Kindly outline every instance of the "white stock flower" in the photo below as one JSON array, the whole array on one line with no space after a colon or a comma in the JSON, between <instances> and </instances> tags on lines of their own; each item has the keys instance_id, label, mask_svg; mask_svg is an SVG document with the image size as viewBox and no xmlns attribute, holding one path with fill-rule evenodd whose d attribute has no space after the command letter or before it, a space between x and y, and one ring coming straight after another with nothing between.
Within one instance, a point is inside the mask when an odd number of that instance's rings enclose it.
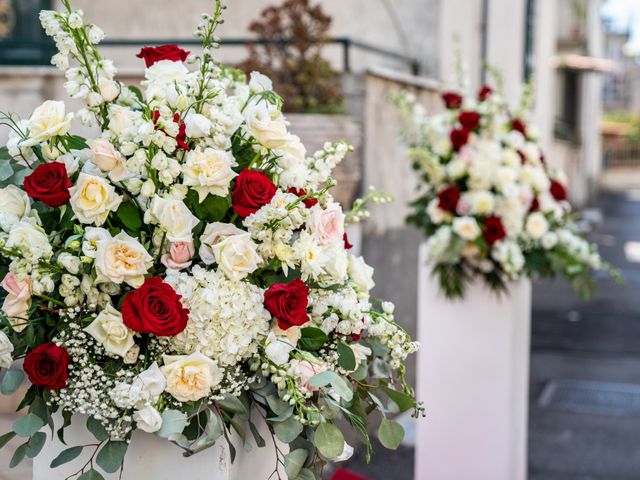
<instances>
[{"instance_id":1,"label":"white stock flower","mask_svg":"<svg viewBox=\"0 0 640 480\"><path fill-rule=\"evenodd\" d=\"M98 242L96 254L95 265L97 276L97 283L108 281L118 284L125 283L135 288L139 287L144 281L144 276L153 263L153 259L146 250L143 245L123 231L115 237Z\"/></svg>"},{"instance_id":2,"label":"white stock flower","mask_svg":"<svg viewBox=\"0 0 640 480\"><path fill-rule=\"evenodd\" d=\"M12 226L22 219L30 214L31 208L30 200L25 191L14 185L8 185L7 187L0 189L0 228L6 232L10 230Z\"/></svg>"},{"instance_id":3,"label":"white stock flower","mask_svg":"<svg viewBox=\"0 0 640 480\"><path fill-rule=\"evenodd\" d=\"M369 292L375 285L373 278L374 269L365 262L363 257L356 257L352 255L349 255L349 263L348 272L350 277L360 291L365 292Z\"/></svg>"},{"instance_id":4,"label":"white stock flower","mask_svg":"<svg viewBox=\"0 0 640 480\"><path fill-rule=\"evenodd\" d=\"M184 121L186 129L184 130L188 138L201 138L209 136L213 125L211 121L205 116L201 114L191 112L185 117Z\"/></svg>"},{"instance_id":5,"label":"white stock flower","mask_svg":"<svg viewBox=\"0 0 640 480\"><path fill-rule=\"evenodd\" d=\"M250 74L249 88L250 88L252 92L259 93L265 91L270 91L274 88L272 82L267 76L256 71L252 71Z\"/></svg>"},{"instance_id":6,"label":"white stock flower","mask_svg":"<svg viewBox=\"0 0 640 480\"><path fill-rule=\"evenodd\" d=\"M11 229L5 244L6 249L17 249L27 261L36 261L42 259L50 259L53 253L53 250L48 238L41 228L23 219L14 225Z\"/></svg>"},{"instance_id":7,"label":"white stock flower","mask_svg":"<svg viewBox=\"0 0 640 480\"><path fill-rule=\"evenodd\" d=\"M124 158L121 153L116 150L112 143L105 139L100 138L90 142L89 160L103 172L108 173L111 179L116 182L123 180L127 176L127 171Z\"/></svg>"},{"instance_id":8,"label":"white stock flower","mask_svg":"<svg viewBox=\"0 0 640 480\"><path fill-rule=\"evenodd\" d=\"M84 255L90 258L95 258L97 250L98 243L102 241L111 239L111 235L106 229L99 227L86 227L82 245L82 251Z\"/></svg>"},{"instance_id":9,"label":"white stock flower","mask_svg":"<svg viewBox=\"0 0 640 480\"><path fill-rule=\"evenodd\" d=\"M160 368L167 382L165 391L181 402L197 401L211 394L213 388L217 387L223 378L223 373L216 362L199 352L194 353L186 356L168 355L163 355L164 366Z\"/></svg>"},{"instance_id":10,"label":"white stock flower","mask_svg":"<svg viewBox=\"0 0 640 480\"><path fill-rule=\"evenodd\" d=\"M84 173L80 173L75 185L70 190L71 195L70 202L72 208L76 216L81 223L88 224L94 224L99 227L105 222L110 212L117 210L122 201L122 196L117 194L114 187L105 179Z\"/></svg>"},{"instance_id":11,"label":"white stock flower","mask_svg":"<svg viewBox=\"0 0 640 480\"><path fill-rule=\"evenodd\" d=\"M464 240L471 241L475 240L482 233L478 224L474 217L458 217L453 220L452 228L455 233Z\"/></svg>"},{"instance_id":12,"label":"white stock flower","mask_svg":"<svg viewBox=\"0 0 640 480\"><path fill-rule=\"evenodd\" d=\"M58 257L57 261L59 265L72 274L77 275L80 271L82 263L80 259L76 256L70 253L66 252L62 252Z\"/></svg>"},{"instance_id":13,"label":"white stock flower","mask_svg":"<svg viewBox=\"0 0 640 480\"><path fill-rule=\"evenodd\" d=\"M105 78L100 78L98 85L100 94L103 100L107 102L110 102L114 100L119 96L120 92L120 87L118 83L112 80Z\"/></svg>"},{"instance_id":14,"label":"white stock flower","mask_svg":"<svg viewBox=\"0 0 640 480\"><path fill-rule=\"evenodd\" d=\"M73 113L65 114L65 106L64 102L48 100L35 109L27 124L29 138L19 145L25 147L34 146L47 140L55 136L63 135L68 132L73 117Z\"/></svg>"},{"instance_id":15,"label":"white stock flower","mask_svg":"<svg viewBox=\"0 0 640 480\"><path fill-rule=\"evenodd\" d=\"M287 141L287 128L284 119L279 112L272 110L267 102L263 100L253 100L244 108L244 116L247 130L253 136L265 147L275 149L285 145Z\"/></svg>"},{"instance_id":16,"label":"white stock flower","mask_svg":"<svg viewBox=\"0 0 640 480\"><path fill-rule=\"evenodd\" d=\"M157 409L147 404L145 407L139 410L135 411L132 417L139 429L148 433L153 433L158 431L162 426L163 421L161 416Z\"/></svg>"},{"instance_id":17,"label":"white stock flower","mask_svg":"<svg viewBox=\"0 0 640 480\"><path fill-rule=\"evenodd\" d=\"M0 368L4 368L6 369L10 368L13 362L12 354L14 350L13 345L8 337L4 332L0 331Z\"/></svg>"},{"instance_id":18,"label":"white stock flower","mask_svg":"<svg viewBox=\"0 0 640 480\"><path fill-rule=\"evenodd\" d=\"M183 201L174 199L166 199L155 196L151 204L150 211L153 216L161 227L165 230L167 234L166 239L172 242L188 242L192 240L192 231L199 222Z\"/></svg>"},{"instance_id":19,"label":"white stock flower","mask_svg":"<svg viewBox=\"0 0 640 480\"><path fill-rule=\"evenodd\" d=\"M354 370L357 370L361 363L366 360L372 354L372 350L370 348L358 343L354 343L350 345L350 347L354 354L356 362L356 366Z\"/></svg>"},{"instance_id":20,"label":"white stock flower","mask_svg":"<svg viewBox=\"0 0 640 480\"><path fill-rule=\"evenodd\" d=\"M204 201L208 194L220 196L224 196L228 195L230 182L238 175L231 168L236 165L234 157L230 152L211 148L207 148L203 150L199 149L193 150L187 153L186 160L183 169L184 184L191 186L198 192L200 202Z\"/></svg>"},{"instance_id":21,"label":"white stock flower","mask_svg":"<svg viewBox=\"0 0 640 480\"><path fill-rule=\"evenodd\" d=\"M84 329L88 333L101 344L102 344L107 352L123 357L127 354L134 344L134 334L123 322L121 313L109 304L99 313L91 324Z\"/></svg>"},{"instance_id":22,"label":"white stock flower","mask_svg":"<svg viewBox=\"0 0 640 480\"><path fill-rule=\"evenodd\" d=\"M549 227L549 224L545 216L540 212L534 212L529 215L526 222L526 230L530 237L535 240L541 239L548 231Z\"/></svg>"}]
</instances>

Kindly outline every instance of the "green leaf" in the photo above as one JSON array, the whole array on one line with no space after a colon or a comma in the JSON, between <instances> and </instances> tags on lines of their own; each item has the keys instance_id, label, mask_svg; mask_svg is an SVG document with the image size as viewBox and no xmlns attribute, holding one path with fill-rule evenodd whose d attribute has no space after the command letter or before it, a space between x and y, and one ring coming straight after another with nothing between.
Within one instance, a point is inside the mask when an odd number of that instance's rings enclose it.
<instances>
[{"instance_id":1,"label":"green leaf","mask_svg":"<svg viewBox=\"0 0 640 480\"><path fill-rule=\"evenodd\" d=\"M303 468L299 473L295 480L317 480L318 476L317 478L313 471L308 468Z\"/></svg>"},{"instance_id":2,"label":"green leaf","mask_svg":"<svg viewBox=\"0 0 640 480\"><path fill-rule=\"evenodd\" d=\"M106 473L115 473L122 467L127 449L128 446L126 442L122 441L109 441L101 448L96 457L96 462Z\"/></svg>"},{"instance_id":3,"label":"green leaf","mask_svg":"<svg viewBox=\"0 0 640 480\"><path fill-rule=\"evenodd\" d=\"M6 371L1 383L0 384L0 392L4 395L9 395L15 392L20 386L26 376L22 370L16 368Z\"/></svg>"},{"instance_id":4,"label":"green leaf","mask_svg":"<svg viewBox=\"0 0 640 480\"><path fill-rule=\"evenodd\" d=\"M54 458L50 465L50 468L56 468L59 466L69 462L73 460L79 456L82 452L84 447L82 446L72 447L64 450L55 458Z\"/></svg>"},{"instance_id":5,"label":"green leaf","mask_svg":"<svg viewBox=\"0 0 640 480\"><path fill-rule=\"evenodd\" d=\"M249 424L250 430L253 436L257 446L260 448L265 447L266 443L264 439L260 434L257 428L253 422L249 420Z\"/></svg>"},{"instance_id":6,"label":"green leaf","mask_svg":"<svg viewBox=\"0 0 640 480\"><path fill-rule=\"evenodd\" d=\"M248 414L248 409L237 396L226 395L222 400L218 400L217 403L222 409L228 412L245 415Z\"/></svg>"},{"instance_id":7,"label":"green leaf","mask_svg":"<svg viewBox=\"0 0 640 480\"><path fill-rule=\"evenodd\" d=\"M76 479L78 480L104 480L104 477L96 470L92 468L81 475Z\"/></svg>"},{"instance_id":8,"label":"green leaf","mask_svg":"<svg viewBox=\"0 0 640 480\"><path fill-rule=\"evenodd\" d=\"M129 202L125 202L120 205L116 212L117 217L122 221L126 228L134 232L138 232L143 224L142 219L140 212L137 207L133 204Z\"/></svg>"},{"instance_id":9,"label":"green leaf","mask_svg":"<svg viewBox=\"0 0 640 480\"><path fill-rule=\"evenodd\" d=\"M326 371L314 375L309 381L309 385L313 387L325 387L328 385L332 386L337 394L343 399L348 402L352 400L353 396L353 391L349 383L343 378L333 371Z\"/></svg>"},{"instance_id":10,"label":"green leaf","mask_svg":"<svg viewBox=\"0 0 640 480\"><path fill-rule=\"evenodd\" d=\"M339 353L338 363L341 367L348 371L354 371L356 368L356 360L355 355L353 351L349 346L342 342L338 342L337 347L338 355Z\"/></svg>"},{"instance_id":11,"label":"green leaf","mask_svg":"<svg viewBox=\"0 0 640 480\"><path fill-rule=\"evenodd\" d=\"M24 437L29 437L39 431L45 424L43 420L35 414L30 413L19 418L14 422L13 427L14 432L19 436Z\"/></svg>"},{"instance_id":12,"label":"green leaf","mask_svg":"<svg viewBox=\"0 0 640 480\"><path fill-rule=\"evenodd\" d=\"M400 412L404 412L409 410L415 406L415 400L409 395L403 392L397 391L385 386L381 386L381 388L386 394L398 407Z\"/></svg>"},{"instance_id":13,"label":"green leaf","mask_svg":"<svg viewBox=\"0 0 640 480\"><path fill-rule=\"evenodd\" d=\"M325 422L326 423L321 423L315 431L314 440L319 452L324 456L330 459L338 457L343 452L345 443L343 434L338 427L333 424Z\"/></svg>"},{"instance_id":14,"label":"green leaf","mask_svg":"<svg viewBox=\"0 0 640 480\"><path fill-rule=\"evenodd\" d=\"M400 445L404 437L404 428L398 422L384 418L382 421L378 429L378 437L382 445L387 449L394 450Z\"/></svg>"},{"instance_id":15,"label":"green leaf","mask_svg":"<svg viewBox=\"0 0 640 480\"><path fill-rule=\"evenodd\" d=\"M101 422L97 420L93 417L89 417L86 424L87 428L94 436L97 440L101 442L106 441L109 437L109 435L104 427Z\"/></svg>"},{"instance_id":16,"label":"green leaf","mask_svg":"<svg viewBox=\"0 0 640 480\"><path fill-rule=\"evenodd\" d=\"M83 150L89 148L89 146L84 138L79 136L71 135L65 135L62 139L63 142L69 150Z\"/></svg>"},{"instance_id":17,"label":"green leaf","mask_svg":"<svg viewBox=\"0 0 640 480\"><path fill-rule=\"evenodd\" d=\"M304 427L293 415L284 421L273 424L273 428L276 435L278 439L282 442L287 444L291 442L297 438L302 432Z\"/></svg>"},{"instance_id":18,"label":"green leaf","mask_svg":"<svg viewBox=\"0 0 640 480\"><path fill-rule=\"evenodd\" d=\"M10 178L14 173L13 169L9 161L0 161L0 182L4 181Z\"/></svg>"},{"instance_id":19,"label":"green leaf","mask_svg":"<svg viewBox=\"0 0 640 480\"><path fill-rule=\"evenodd\" d=\"M143 102L143 96L141 91L138 87L134 86L128 86L127 88L131 91L140 102Z\"/></svg>"},{"instance_id":20,"label":"green leaf","mask_svg":"<svg viewBox=\"0 0 640 480\"><path fill-rule=\"evenodd\" d=\"M291 405L287 402L284 401L278 397L277 393L274 393L266 398L268 404L272 411L277 415L281 415L291 410Z\"/></svg>"},{"instance_id":21,"label":"green leaf","mask_svg":"<svg viewBox=\"0 0 640 480\"><path fill-rule=\"evenodd\" d=\"M25 457L26 453L26 449L29 442L25 442L17 448L13 455L9 464L10 468L13 468L22 462L22 461Z\"/></svg>"},{"instance_id":22,"label":"green leaf","mask_svg":"<svg viewBox=\"0 0 640 480\"><path fill-rule=\"evenodd\" d=\"M301 336L298 343L298 347L304 350L311 351L316 351L320 349L328 341L328 337L325 332L318 328L310 327L305 327L301 329Z\"/></svg>"},{"instance_id":23,"label":"green leaf","mask_svg":"<svg viewBox=\"0 0 640 480\"><path fill-rule=\"evenodd\" d=\"M0 436L0 448L2 448L17 435L12 431Z\"/></svg>"},{"instance_id":24,"label":"green leaf","mask_svg":"<svg viewBox=\"0 0 640 480\"><path fill-rule=\"evenodd\" d=\"M304 466L308 455L308 452L304 449L296 449L287 454L284 459L284 465L285 471L287 478L292 479L296 479L298 475Z\"/></svg>"},{"instance_id":25,"label":"green leaf","mask_svg":"<svg viewBox=\"0 0 640 480\"><path fill-rule=\"evenodd\" d=\"M162 426L156 433L157 436L168 439L173 435L182 433L188 423L187 415L181 411L169 409L162 412L161 416L162 418Z\"/></svg>"},{"instance_id":26,"label":"green leaf","mask_svg":"<svg viewBox=\"0 0 640 480\"><path fill-rule=\"evenodd\" d=\"M46 433L42 432L36 432L31 438L27 444L26 450L26 454L28 458L34 458L39 454L43 447L47 439Z\"/></svg>"}]
</instances>

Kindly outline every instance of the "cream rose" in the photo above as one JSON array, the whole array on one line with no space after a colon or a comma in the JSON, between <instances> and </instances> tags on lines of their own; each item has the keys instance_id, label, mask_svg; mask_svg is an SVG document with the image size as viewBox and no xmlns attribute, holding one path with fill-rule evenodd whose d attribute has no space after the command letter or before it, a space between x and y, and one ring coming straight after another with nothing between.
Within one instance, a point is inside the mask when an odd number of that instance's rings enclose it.
<instances>
[{"instance_id":1,"label":"cream rose","mask_svg":"<svg viewBox=\"0 0 640 480\"><path fill-rule=\"evenodd\" d=\"M164 356L164 365L161 370L166 380L166 391L179 401L183 402L196 401L209 395L214 387L215 387L223 380L223 372L214 361L199 352L186 356Z\"/></svg>"},{"instance_id":2,"label":"cream rose","mask_svg":"<svg viewBox=\"0 0 640 480\"><path fill-rule=\"evenodd\" d=\"M89 160L103 172L108 173L111 179L117 182L122 180L127 176L127 171L124 158L121 153L116 150L112 143L105 139L96 139L90 143Z\"/></svg>"},{"instance_id":3,"label":"cream rose","mask_svg":"<svg viewBox=\"0 0 640 480\"><path fill-rule=\"evenodd\" d=\"M110 212L117 210L122 201L122 196L116 194L115 188L106 180L102 178L84 173L80 173L75 186L70 189L71 196L70 200L71 206L76 216L81 223L88 224L94 224L99 227L105 222Z\"/></svg>"},{"instance_id":4,"label":"cream rose","mask_svg":"<svg viewBox=\"0 0 640 480\"><path fill-rule=\"evenodd\" d=\"M155 196L151 204L150 211L152 215L167 234L166 238L172 242L190 242L192 239L192 231L199 222L198 218L193 215L183 201L174 199L166 199Z\"/></svg>"},{"instance_id":5,"label":"cream rose","mask_svg":"<svg viewBox=\"0 0 640 480\"><path fill-rule=\"evenodd\" d=\"M480 235L481 231L478 225L476 220L472 217L458 217L453 220L452 228L455 233L464 240L471 241L475 240Z\"/></svg>"},{"instance_id":6,"label":"cream rose","mask_svg":"<svg viewBox=\"0 0 640 480\"><path fill-rule=\"evenodd\" d=\"M13 328L16 332L20 332L24 330L28 323L28 314L32 293L32 283L30 278L23 280L18 280L12 272L9 272L4 278L0 284L7 293L2 306L2 310L8 318Z\"/></svg>"},{"instance_id":7,"label":"cream rose","mask_svg":"<svg viewBox=\"0 0 640 480\"><path fill-rule=\"evenodd\" d=\"M287 143L287 128L283 117L279 112L270 110L268 103L264 101L252 101L244 110L244 114L247 130L253 136L264 146L268 148L275 149L281 147Z\"/></svg>"},{"instance_id":8,"label":"cream rose","mask_svg":"<svg viewBox=\"0 0 640 480\"><path fill-rule=\"evenodd\" d=\"M65 114L65 102L48 100L35 109L27 124L29 138L20 143L20 147L30 147L41 143L53 137L66 134L70 127L71 122L73 118L73 113Z\"/></svg>"},{"instance_id":9,"label":"cream rose","mask_svg":"<svg viewBox=\"0 0 640 480\"><path fill-rule=\"evenodd\" d=\"M341 245L343 241L343 237L345 232L344 225L344 221L345 217L339 204L335 203L329 203L325 209L317 205L312 208L311 215L307 224L307 228L314 236L320 245Z\"/></svg>"},{"instance_id":10,"label":"cream rose","mask_svg":"<svg viewBox=\"0 0 640 480\"><path fill-rule=\"evenodd\" d=\"M248 233L232 224L228 224L219 222L213 222L215 223L208 224L200 238L201 246L200 244L199 254L202 260L206 265L210 265L216 262L216 258L213 250L213 246L220 241L221 241L230 236L247 234Z\"/></svg>"},{"instance_id":11,"label":"cream rose","mask_svg":"<svg viewBox=\"0 0 640 480\"><path fill-rule=\"evenodd\" d=\"M103 345L106 351L124 358L128 352L134 345L134 333L126 327L123 321L121 313L112 306L109 303L96 317L92 323L84 329L88 333L100 343Z\"/></svg>"},{"instance_id":12,"label":"cream rose","mask_svg":"<svg viewBox=\"0 0 640 480\"><path fill-rule=\"evenodd\" d=\"M239 281L257 269L262 260L257 251L257 245L252 241L249 232L242 232L244 233L224 237L223 239L215 243L211 248L214 256L219 267L226 275L230 279L234 281Z\"/></svg>"},{"instance_id":13,"label":"cream rose","mask_svg":"<svg viewBox=\"0 0 640 480\"><path fill-rule=\"evenodd\" d=\"M153 263L153 259L142 245L135 239L131 237L125 232L120 232L117 236L107 240L103 240L98 243L96 254L95 265L97 273L97 282L100 283L108 281L118 284L125 283L135 288L139 287L144 281L144 276Z\"/></svg>"},{"instance_id":14,"label":"cream rose","mask_svg":"<svg viewBox=\"0 0 640 480\"><path fill-rule=\"evenodd\" d=\"M0 368L4 368L7 369L11 367L13 360L12 354L14 350L13 345L8 337L5 333L0 331Z\"/></svg>"},{"instance_id":15,"label":"cream rose","mask_svg":"<svg viewBox=\"0 0 640 480\"><path fill-rule=\"evenodd\" d=\"M529 215L527 219L525 228L530 237L535 240L542 238L548 231L549 227L549 224L545 216L540 212L534 212Z\"/></svg>"},{"instance_id":16,"label":"cream rose","mask_svg":"<svg viewBox=\"0 0 640 480\"><path fill-rule=\"evenodd\" d=\"M8 232L11 228L15 224L30 213L31 209L30 200L26 192L14 185L10 185L0 190L0 229Z\"/></svg>"},{"instance_id":17,"label":"cream rose","mask_svg":"<svg viewBox=\"0 0 640 480\"><path fill-rule=\"evenodd\" d=\"M234 157L231 153L223 150L218 150L211 148L207 148L203 150L199 149L188 152L183 170L184 184L191 186L198 192L200 202L204 201L208 194L223 196L228 195L230 182L238 175L231 168L236 165Z\"/></svg>"}]
</instances>

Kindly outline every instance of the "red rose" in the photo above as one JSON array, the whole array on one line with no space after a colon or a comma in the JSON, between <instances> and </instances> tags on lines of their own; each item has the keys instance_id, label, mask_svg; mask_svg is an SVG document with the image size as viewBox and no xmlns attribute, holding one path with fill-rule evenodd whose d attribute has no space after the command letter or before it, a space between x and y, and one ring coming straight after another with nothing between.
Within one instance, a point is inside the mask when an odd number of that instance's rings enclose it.
<instances>
[{"instance_id":1,"label":"red rose","mask_svg":"<svg viewBox=\"0 0 640 480\"><path fill-rule=\"evenodd\" d=\"M522 120L518 119L513 119L512 122L511 126L513 130L520 132L522 135L526 137L526 125Z\"/></svg>"},{"instance_id":2,"label":"red rose","mask_svg":"<svg viewBox=\"0 0 640 480\"><path fill-rule=\"evenodd\" d=\"M187 151L190 149L187 143L186 124L182 121L181 121L179 113L174 113L173 121L179 125L179 129L178 134L175 138L177 144L177 148Z\"/></svg>"},{"instance_id":3,"label":"red rose","mask_svg":"<svg viewBox=\"0 0 640 480\"><path fill-rule=\"evenodd\" d=\"M347 250L349 250L353 248L353 246L349 241L347 233L345 232L343 235L343 240L344 248Z\"/></svg>"},{"instance_id":4,"label":"red rose","mask_svg":"<svg viewBox=\"0 0 640 480\"><path fill-rule=\"evenodd\" d=\"M483 102L493 93L493 89L487 85L483 85L485 86L482 86L478 93L478 101Z\"/></svg>"},{"instance_id":5,"label":"red rose","mask_svg":"<svg viewBox=\"0 0 640 480\"><path fill-rule=\"evenodd\" d=\"M143 47L137 57L144 59L147 67L150 67L157 62L164 60L168 60L176 62L184 62L190 53L189 51L186 51L174 44L166 45L155 47Z\"/></svg>"},{"instance_id":6,"label":"red rose","mask_svg":"<svg viewBox=\"0 0 640 480\"><path fill-rule=\"evenodd\" d=\"M24 361L23 368L29 379L32 384L39 387L44 387L48 390L57 390L63 388L66 384L68 373L69 357L67 351L51 342L40 345L30 352L26 354Z\"/></svg>"},{"instance_id":7,"label":"red rose","mask_svg":"<svg viewBox=\"0 0 640 480\"><path fill-rule=\"evenodd\" d=\"M527 163L527 159L525 155L521 150L517 150L517 153L520 158L521 164L521 165L525 165Z\"/></svg>"},{"instance_id":8,"label":"red rose","mask_svg":"<svg viewBox=\"0 0 640 480\"><path fill-rule=\"evenodd\" d=\"M459 115L458 119L460 123L466 130L471 131L475 130L479 124L480 120L480 114L474 111L462 111Z\"/></svg>"},{"instance_id":9,"label":"red rose","mask_svg":"<svg viewBox=\"0 0 640 480\"><path fill-rule=\"evenodd\" d=\"M295 279L287 284L274 284L264 293L264 306L278 322L279 329L285 330L293 326L300 326L310 321L307 312L309 288L304 282L299 279Z\"/></svg>"},{"instance_id":10,"label":"red rose","mask_svg":"<svg viewBox=\"0 0 640 480\"><path fill-rule=\"evenodd\" d=\"M468 142L469 136L469 131L464 128L454 128L450 133L450 139L453 147L457 152L461 148Z\"/></svg>"},{"instance_id":11,"label":"red rose","mask_svg":"<svg viewBox=\"0 0 640 480\"><path fill-rule=\"evenodd\" d=\"M567 199L567 193L565 188L562 184L555 180L551 180L550 192L554 199L559 202Z\"/></svg>"},{"instance_id":12,"label":"red rose","mask_svg":"<svg viewBox=\"0 0 640 480\"><path fill-rule=\"evenodd\" d=\"M307 192L303 189L297 189L293 187L292 187L287 191L290 193L294 194L299 197L307 196ZM314 206L318 203L318 199L316 198L310 197L312 198L307 198L302 201L307 208L310 208Z\"/></svg>"},{"instance_id":13,"label":"red rose","mask_svg":"<svg viewBox=\"0 0 640 480\"><path fill-rule=\"evenodd\" d=\"M47 205L53 207L58 207L66 203L70 198L69 188L73 186L68 177L65 164L57 162L52 162L38 165L34 171L24 179L24 188L28 195L36 200L40 200Z\"/></svg>"},{"instance_id":14,"label":"red rose","mask_svg":"<svg viewBox=\"0 0 640 480\"><path fill-rule=\"evenodd\" d=\"M496 216L489 216L485 221L483 231L483 235L486 241L491 245L502 239L506 237L506 232L503 224L500 218Z\"/></svg>"},{"instance_id":15,"label":"red rose","mask_svg":"<svg viewBox=\"0 0 640 480\"><path fill-rule=\"evenodd\" d=\"M335 472L331 478L331 480L368 480L364 477L350 470L343 468L338 468Z\"/></svg>"},{"instance_id":16,"label":"red rose","mask_svg":"<svg viewBox=\"0 0 640 480\"><path fill-rule=\"evenodd\" d=\"M456 186L450 186L441 191L438 195L438 207L442 210L455 214L458 203L460 199L461 195L460 189Z\"/></svg>"},{"instance_id":17,"label":"red rose","mask_svg":"<svg viewBox=\"0 0 640 480\"><path fill-rule=\"evenodd\" d=\"M182 307L181 298L169 284L165 283L158 277L150 277L136 290L128 293L125 297L121 307L121 311L124 324L132 330L141 333L150 333L160 336L174 336L181 332L185 329L188 318L188 310Z\"/></svg>"},{"instance_id":18,"label":"red rose","mask_svg":"<svg viewBox=\"0 0 640 480\"><path fill-rule=\"evenodd\" d=\"M530 210L528 211L533 212L539 211L540 207L539 201L537 197L536 198L535 196L531 203Z\"/></svg>"},{"instance_id":19,"label":"red rose","mask_svg":"<svg viewBox=\"0 0 640 480\"><path fill-rule=\"evenodd\" d=\"M460 107L463 101L462 96L457 93L453 92L445 92L442 96L443 101L444 101L446 108L451 109L455 109Z\"/></svg>"},{"instance_id":20,"label":"red rose","mask_svg":"<svg viewBox=\"0 0 640 480\"><path fill-rule=\"evenodd\" d=\"M241 217L246 217L254 213L262 207L270 202L276 192L277 188L264 173L258 171L245 169L241 171L236 180L236 184L232 193L232 205L235 212Z\"/></svg>"}]
</instances>

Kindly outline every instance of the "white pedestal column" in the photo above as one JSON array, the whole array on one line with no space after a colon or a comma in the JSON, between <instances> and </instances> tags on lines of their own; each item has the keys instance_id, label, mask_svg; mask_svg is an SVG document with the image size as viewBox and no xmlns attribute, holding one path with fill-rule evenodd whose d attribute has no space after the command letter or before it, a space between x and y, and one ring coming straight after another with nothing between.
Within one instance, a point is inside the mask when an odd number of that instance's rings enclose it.
<instances>
[{"instance_id":1,"label":"white pedestal column","mask_svg":"<svg viewBox=\"0 0 640 480\"><path fill-rule=\"evenodd\" d=\"M223 437L212 447L187 458L182 455L182 450L175 445L154 435L138 431L134 433L125 458L122 480L141 480L145 479L162 480L188 479L193 480L266 480L274 470L276 463L274 447L265 424L255 423L266 443L265 448L258 448L249 433L249 438L253 447L251 452L244 452L242 440L236 435L232 435L232 440L236 449L236 457L232 465L228 446ZM85 429L86 417L74 418L73 424L65 430L65 445L61 444L55 435L55 441L49 440L39 455L33 461L33 480L46 480L63 479L81 469L93 452L93 448L86 448L78 458L71 462L54 469L49 468L51 461L64 449L74 446L95 443L95 438ZM107 475L98 468L106 480L119 480L119 473ZM289 449L285 444L279 447L286 453ZM50 440L50 430L45 426L48 435ZM280 469L280 474L284 477L284 470Z\"/></svg>"},{"instance_id":2,"label":"white pedestal column","mask_svg":"<svg viewBox=\"0 0 640 480\"><path fill-rule=\"evenodd\" d=\"M525 279L510 284L508 294L498 297L487 289L478 281L469 286L463 300L449 301L439 292L438 284L425 262L423 248L420 256L418 292L418 338L422 345L418 355L417 385L418 397L426 407L426 418L417 423L416 480L525 480L527 475L527 431L531 306L531 283Z\"/></svg>"}]
</instances>

